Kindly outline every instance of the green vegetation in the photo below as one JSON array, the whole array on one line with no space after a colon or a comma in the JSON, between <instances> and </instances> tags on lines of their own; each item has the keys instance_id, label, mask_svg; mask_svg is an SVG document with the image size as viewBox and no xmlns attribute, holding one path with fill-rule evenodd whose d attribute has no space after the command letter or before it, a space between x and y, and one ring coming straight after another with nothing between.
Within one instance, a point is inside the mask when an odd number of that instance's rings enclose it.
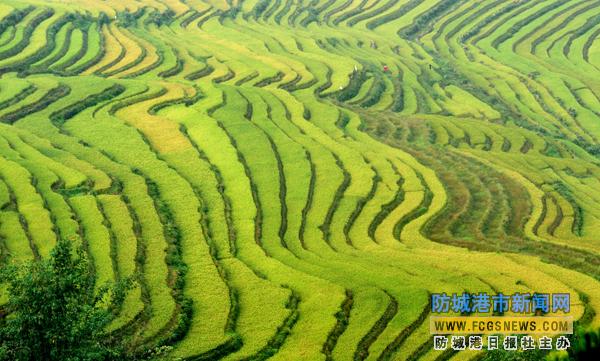
<instances>
[{"instance_id":1,"label":"green vegetation","mask_svg":"<svg viewBox=\"0 0 600 361\"><path fill-rule=\"evenodd\" d=\"M44 260L6 267L2 272L0 280L7 283L10 295L6 310L9 314L0 324L0 360L31 360L35 359L54 360L100 360L121 359L122 352L109 335L98 332L108 324L112 315L105 305L107 296L114 300L122 297L123 289L113 288L111 294L107 288L95 293L93 286L93 277L90 279L89 264L83 250L74 251L70 241L60 241L53 250L49 258Z\"/></svg>"},{"instance_id":2,"label":"green vegetation","mask_svg":"<svg viewBox=\"0 0 600 361\"><path fill-rule=\"evenodd\" d=\"M35 282L53 278L52 261L67 239L74 239L84 252L70 260L77 269L71 280L82 284L76 317L88 309L94 321L81 330L76 345L50 357L68 359L146 358L196 360L440 360L583 357L597 348L596 330L600 327L600 84L600 5L586 0L511 1L417 0L245 0L100 0L60 1L7 0L0 4L0 266L9 277L0 286L0 323L15 328L28 317L12 295L37 290ZM570 292L573 314L581 333L571 353L435 352L428 326L430 293L476 292ZM132 288L119 299L93 303L104 285L127 282ZM7 337L0 358L32 359L27 352L46 355L33 347L16 357L13 345L34 339ZM72 319L43 319L50 327L69 329ZM39 279L23 276L29 271L41 273ZM15 269L12 262L35 262ZM101 339L89 336L94 328Z\"/></svg>"}]
</instances>

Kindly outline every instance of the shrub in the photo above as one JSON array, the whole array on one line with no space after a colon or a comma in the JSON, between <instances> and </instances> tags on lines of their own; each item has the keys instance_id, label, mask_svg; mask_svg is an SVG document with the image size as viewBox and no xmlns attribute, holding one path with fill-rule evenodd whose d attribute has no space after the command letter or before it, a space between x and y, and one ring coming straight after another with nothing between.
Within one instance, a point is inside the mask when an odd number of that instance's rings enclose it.
<instances>
[{"instance_id":1,"label":"shrub","mask_svg":"<svg viewBox=\"0 0 600 361\"><path fill-rule=\"evenodd\" d=\"M434 6L429 9L415 20L412 25L409 26L400 30L399 33L402 37L409 39L415 39L419 33L424 32L430 25L434 21L446 13L452 6L461 2L461 0L442 0Z\"/></svg>"},{"instance_id":2,"label":"shrub","mask_svg":"<svg viewBox=\"0 0 600 361\"><path fill-rule=\"evenodd\" d=\"M170 9L164 12L155 11L151 13L144 23L145 25L149 25L153 24L159 27L165 25L170 25L175 19L175 12Z\"/></svg>"},{"instance_id":3,"label":"shrub","mask_svg":"<svg viewBox=\"0 0 600 361\"><path fill-rule=\"evenodd\" d=\"M144 8L132 13L127 10L123 11L117 12L116 19L117 25L121 27L131 27L137 25L137 20L144 15L145 10Z\"/></svg>"},{"instance_id":4,"label":"shrub","mask_svg":"<svg viewBox=\"0 0 600 361\"><path fill-rule=\"evenodd\" d=\"M256 4L252 10L253 15L255 20L257 20L265 10L266 10L270 3L270 0L259 0Z\"/></svg>"},{"instance_id":5,"label":"shrub","mask_svg":"<svg viewBox=\"0 0 600 361\"><path fill-rule=\"evenodd\" d=\"M112 99L123 93L125 91L125 87L119 84L115 84L99 93L91 95L78 102L64 108L51 114L50 117L51 121L56 125L61 125L65 122L86 109L94 106L104 101Z\"/></svg>"},{"instance_id":6,"label":"shrub","mask_svg":"<svg viewBox=\"0 0 600 361\"><path fill-rule=\"evenodd\" d=\"M59 240L49 259L32 261L24 264L7 266L0 274L0 280L8 283L10 297L7 309L9 313L7 318L0 323L0 360L12 360L21 361L39 359L51 361L56 360L72 361L77 360L122 360L123 349L116 345L104 329L112 319L112 313L104 305L107 298L122 297L126 288L124 284L110 288L106 286L95 293L92 270L82 247L74 251L71 241ZM111 290L113 295L109 297Z\"/></svg>"}]
</instances>

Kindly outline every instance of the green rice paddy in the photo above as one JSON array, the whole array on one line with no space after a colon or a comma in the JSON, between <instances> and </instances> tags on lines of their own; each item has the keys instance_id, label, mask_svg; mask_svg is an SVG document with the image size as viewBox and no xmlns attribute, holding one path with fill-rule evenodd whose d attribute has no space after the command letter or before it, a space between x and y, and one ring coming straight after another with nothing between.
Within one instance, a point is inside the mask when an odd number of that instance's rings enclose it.
<instances>
[{"instance_id":1,"label":"green rice paddy","mask_svg":"<svg viewBox=\"0 0 600 361\"><path fill-rule=\"evenodd\" d=\"M600 325L600 3L583 0L385 0L142 0L75 0L63 1L7 0L0 4L0 263L47 257L58 238L76 239L89 254L97 285L133 276L135 286L119 306L110 331L127 339L132 351L165 344L173 347L173 355L186 360L459 360L483 357L482 352L456 353L434 351L428 321L431 292L570 292L576 325L596 330ZM0 292L0 306L7 301Z\"/></svg>"}]
</instances>

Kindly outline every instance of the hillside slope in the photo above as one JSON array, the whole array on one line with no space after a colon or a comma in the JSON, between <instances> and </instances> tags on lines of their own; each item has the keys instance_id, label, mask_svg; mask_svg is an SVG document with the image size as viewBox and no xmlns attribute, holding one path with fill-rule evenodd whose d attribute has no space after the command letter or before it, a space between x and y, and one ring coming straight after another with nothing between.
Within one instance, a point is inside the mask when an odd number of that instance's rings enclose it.
<instances>
[{"instance_id":1,"label":"hillside slope","mask_svg":"<svg viewBox=\"0 0 600 361\"><path fill-rule=\"evenodd\" d=\"M2 262L45 257L59 237L74 237L82 242L93 261L97 284L134 275L136 282L112 326L116 334L129 337L132 350L162 344L174 346L174 354L187 360L426 360L474 358L478 353L434 352L427 319L431 292L570 292L574 316L582 326L600 327L600 98L600 3L582 0L399 0L187 0L54 1L8 0L0 4L0 249Z\"/></svg>"}]
</instances>

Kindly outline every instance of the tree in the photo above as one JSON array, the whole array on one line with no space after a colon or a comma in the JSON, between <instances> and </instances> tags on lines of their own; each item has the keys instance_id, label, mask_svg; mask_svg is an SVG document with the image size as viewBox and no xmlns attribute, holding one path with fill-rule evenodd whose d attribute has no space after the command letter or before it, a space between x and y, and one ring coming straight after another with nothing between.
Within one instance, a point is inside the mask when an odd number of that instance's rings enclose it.
<instances>
[{"instance_id":1,"label":"tree","mask_svg":"<svg viewBox=\"0 0 600 361\"><path fill-rule=\"evenodd\" d=\"M563 358L566 360L590 360L597 359L597 356L600 352L600 330L591 330L579 329L574 335L572 342L572 347L568 349L569 357Z\"/></svg>"},{"instance_id":2,"label":"tree","mask_svg":"<svg viewBox=\"0 0 600 361\"><path fill-rule=\"evenodd\" d=\"M0 323L0 360L32 361L37 360L51 361L55 360L74 361L88 361L121 359L121 348L112 344L110 337L104 330L113 317L107 305L110 298L114 299L124 292L125 287L103 287L96 292L89 263L82 249L73 250L72 241L62 240L57 243L49 258L16 265L9 265L0 271L0 280L8 285L9 301L6 308L7 316Z\"/></svg>"}]
</instances>

